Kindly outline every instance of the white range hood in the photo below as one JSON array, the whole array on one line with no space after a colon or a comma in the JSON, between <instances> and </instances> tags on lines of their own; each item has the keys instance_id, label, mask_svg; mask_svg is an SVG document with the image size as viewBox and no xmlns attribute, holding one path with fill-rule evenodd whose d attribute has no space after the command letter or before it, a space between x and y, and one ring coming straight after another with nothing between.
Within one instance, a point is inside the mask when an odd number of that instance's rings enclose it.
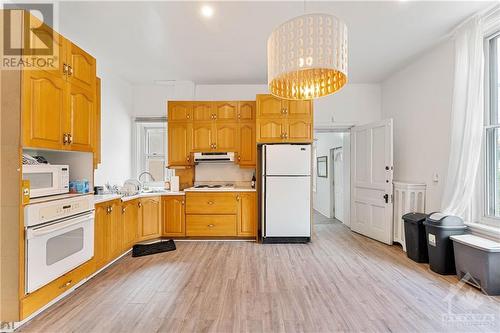
<instances>
[{"instance_id":1,"label":"white range hood","mask_svg":"<svg viewBox=\"0 0 500 333\"><path fill-rule=\"evenodd\" d=\"M232 163L234 162L235 154L234 152L206 152L202 153L194 153L194 162L197 163Z\"/></svg>"}]
</instances>

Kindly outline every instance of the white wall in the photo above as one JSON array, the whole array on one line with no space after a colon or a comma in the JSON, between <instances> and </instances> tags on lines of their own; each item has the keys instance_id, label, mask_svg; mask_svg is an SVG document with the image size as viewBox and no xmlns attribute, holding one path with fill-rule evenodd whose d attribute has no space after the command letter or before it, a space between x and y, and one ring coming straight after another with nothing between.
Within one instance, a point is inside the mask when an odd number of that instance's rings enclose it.
<instances>
[{"instance_id":1,"label":"white wall","mask_svg":"<svg viewBox=\"0 0 500 333\"><path fill-rule=\"evenodd\" d=\"M332 214L333 199L331 196L331 187L333 176L330 171L331 169L330 149L339 147L343 147L343 133L315 133L315 138L316 156L318 157L327 156L328 164L328 177L326 178L316 176L316 192L313 192L313 208L320 213L328 218L332 218Z\"/></svg>"},{"instance_id":2,"label":"white wall","mask_svg":"<svg viewBox=\"0 0 500 333\"><path fill-rule=\"evenodd\" d=\"M195 94L196 100L255 100L257 94L264 94L268 93L268 89L266 84L254 84L252 85L197 85L196 87Z\"/></svg>"},{"instance_id":3,"label":"white wall","mask_svg":"<svg viewBox=\"0 0 500 333\"><path fill-rule=\"evenodd\" d=\"M131 177L131 167L132 163L131 150L131 134L132 126L131 122L132 106L132 86L127 82L104 69L100 69L98 75L101 79L101 162L94 174L94 181L95 185L103 185L107 182L114 184L122 184L127 179Z\"/></svg>"},{"instance_id":4,"label":"white wall","mask_svg":"<svg viewBox=\"0 0 500 333\"><path fill-rule=\"evenodd\" d=\"M172 85L159 85L155 84L145 85L133 85L133 116L147 116L166 117L166 102L169 100L194 100L195 84L189 81L183 81L181 82L177 82Z\"/></svg>"},{"instance_id":5,"label":"white wall","mask_svg":"<svg viewBox=\"0 0 500 333\"><path fill-rule=\"evenodd\" d=\"M407 67L394 74L383 82L382 89L382 118L394 118L394 179L400 181L420 182L427 184L426 202L426 211L430 212L439 209L448 162L449 146L450 122L454 73L454 45L451 40L436 47L420 57ZM438 175L438 182L433 181L434 174Z\"/></svg>"},{"instance_id":6,"label":"white wall","mask_svg":"<svg viewBox=\"0 0 500 333\"><path fill-rule=\"evenodd\" d=\"M314 125L332 123L346 123L360 125L379 120L381 119L381 111L382 107L381 98L381 86L378 84L348 84L341 90L335 94L320 98L314 101Z\"/></svg>"}]
</instances>

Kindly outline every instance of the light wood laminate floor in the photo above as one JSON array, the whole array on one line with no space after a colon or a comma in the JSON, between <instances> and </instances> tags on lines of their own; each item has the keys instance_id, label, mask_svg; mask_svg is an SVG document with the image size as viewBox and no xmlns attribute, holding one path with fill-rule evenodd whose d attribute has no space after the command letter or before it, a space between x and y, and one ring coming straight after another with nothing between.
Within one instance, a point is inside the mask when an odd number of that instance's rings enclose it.
<instances>
[{"instance_id":1,"label":"light wood laminate floor","mask_svg":"<svg viewBox=\"0 0 500 333\"><path fill-rule=\"evenodd\" d=\"M500 297L487 297L466 284L455 294L454 289L459 281L454 277L443 277L430 271L427 265L411 262L397 245L390 247L353 233L339 222L324 219L316 225L313 242L307 245L260 245L249 242L177 242L177 251L139 258L125 257L67 297L21 328L23 332L238 332L281 332L374 331L383 332L500 331ZM464 315L472 315L466 323L460 323Z\"/></svg>"}]
</instances>

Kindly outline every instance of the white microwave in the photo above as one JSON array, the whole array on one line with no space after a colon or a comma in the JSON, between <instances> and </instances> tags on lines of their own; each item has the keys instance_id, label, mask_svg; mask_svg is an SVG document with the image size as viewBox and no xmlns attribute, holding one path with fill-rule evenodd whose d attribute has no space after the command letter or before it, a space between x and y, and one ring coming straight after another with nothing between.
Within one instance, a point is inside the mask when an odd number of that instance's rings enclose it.
<instances>
[{"instance_id":1,"label":"white microwave","mask_svg":"<svg viewBox=\"0 0 500 333\"><path fill-rule=\"evenodd\" d=\"M23 165L22 170L23 176L23 180L28 180L30 184L30 198L34 198L51 195L63 194L69 192L69 165L59 165L41 164L39 165Z\"/></svg>"}]
</instances>

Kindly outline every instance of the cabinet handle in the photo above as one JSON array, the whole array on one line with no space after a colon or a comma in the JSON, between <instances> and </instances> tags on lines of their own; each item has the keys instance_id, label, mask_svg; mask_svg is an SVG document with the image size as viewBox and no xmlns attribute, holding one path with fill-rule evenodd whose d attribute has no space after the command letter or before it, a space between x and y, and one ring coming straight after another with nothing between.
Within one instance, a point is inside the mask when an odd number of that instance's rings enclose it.
<instances>
[{"instance_id":1,"label":"cabinet handle","mask_svg":"<svg viewBox=\"0 0 500 333\"><path fill-rule=\"evenodd\" d=\"M181 201L181 205L185 205L185 201Z\"/></svg>"},{"instance_id":2,"label":"cabinet handle","mask_svg":"<svg viewBox=\"0 0 500 333\"><path fill-rule=\"evenodd\" d=\"M288 135L286 131L284 134L285 135L285 139L289 138L288 137Z\"/></svg>"},{"instance_id":3,"label":"cabinet handle","mask_svg":"<svg viewBox=\"0 0 500 333\"><path fill-rule=\"evenodd\" d=\"M68 135L69 134L65 133L63 135L63 144L68 144Z\"/></svg>"},{"instance_id":4,"label":"cabinet handle","mask_svg":"<svg viewBox=\"0 0 500 333\"><path fill-rule=\"evenodd\" d=\"M142 203L140 201L138 204L139 209L140 208L142 207Z\"/></svg>"},{"instance_id":5,"label":"cabinet handle","mask_svg":"<svg viewBox=\"0 0 500 333\"><path fill-rule=\"evenodd\" d=\"M286 108L284 108L284 113L285 115L288 114L288 109Z\"/></svg>"},{"instance_id":6,"label":"cabinet handle","mask_svg":"<svg viewBox=\"0 0 500 333\"><path fill-rule=\"evenodd\" d=\"M284 133L281 133L280 138L283 139L284 139Z\"/></svg>"},{"instance_id":7,"label":"cabinet handle","mask_svg":"<svg viewBox=\"0 0 500 333\"><path fill-rule=\"evenodd\" d=\"M68 134L68 142L70 145L73 141L72 140L72 134Z\"/></svg>"},{"instance_id":8,"label":"cabinet handle","mask_svg":"<svg viewBox=\"0 0 500 333\"><path fill-rule=\"evenodd\" d=\"M187 114L186 117L188 119L190 119L190 114Z\"/></svg>"},{"instance_id":9,"label":"cabinet handle","mask_svg":"<svg viewBox=\"0 0 500 333\"><path fill-rule=\"evenodd\" d=\"M208 205L212 205L215 203L212 201L208 201L207 203Z\"/></svg>"},{"instance_id":10,"label":"cabinet handle","mask_svg":"<svg viewBox=\"0 0 500 333\"><path fill-rule=\"evenodd\" d=\"M113 208L111 205L109 208L109 209L110 214L113 210Z\"/></svg>"},{"instance_id":11,"label":"cabinet handle","mask_svg":"<svg viewBox=\"0 0 500 333\"><path fill-rule=\"evenodd\" d=\"M68 75L71 76L73 75L73 70L72 66L68 66Z\"/></svg>"},{"instance_id":12,"label":"cabinet handle","mask_svg":"<svg viewBox=\"0 0 500 333\"><path fill-rule=\"evenodd\" d=\"M63 74L67 74L68 70L68 65L67 64L63 64Z\"/></svg>"},{"instance_id":13,"label":"cabinet handle","mask_svg":"<svg viewBox=\"0 0 500 333\"><path fill-rule=\"evenodd\" d=\"M66 282L59 287L59 289L62 289L68 287L70 284L71 286L72 280L70 280Z\"/></svg>"},{"instance_id":14,"label":"cabinet handle","mask_svg":"<svg viewBox=\"0 0 500 333\"><path fill-rule=\"evenodd\" d=\"M236 197L236 201L239 201L240 200L240 196L238 194Z\"/></svg>"},{"instance_id":15,"label":"cabinet handle","mask_svg":"<svg viewBox=\"0 0 500 333\"><path fill-rule=\"evenodd\" d=\"M208 224L207 227L211 228L215 226L214 224Z\"/></svg>"},{"instance_id":16,"label":"cabinet handle","mask_svg":"<svg viewBox=\"0 0 500 333\"><path fill-rule=\"evenodd\" d=\"M124 214L126 210L126 207L122 207L122 214Z\"/></svg>"},{"instance_id":17,"label":"cabinet handle","mask_svg":"<svg viewBox=\"0 0 500 333\"><path fill-rule=\"evenodd\" d=\"M238 160L240 163L241 159L241 156L238 155Z\"/></svg>"},{"instance_id":18,"label":"cabinet handle","mask_svg":"<svg viewBox=\"0 0 500 333\"><path fill-rule=\"evenodd\" d=\"M186 159L187 162L190 162L190 155L188 155Z\"/></svg>"}]
</instances>

